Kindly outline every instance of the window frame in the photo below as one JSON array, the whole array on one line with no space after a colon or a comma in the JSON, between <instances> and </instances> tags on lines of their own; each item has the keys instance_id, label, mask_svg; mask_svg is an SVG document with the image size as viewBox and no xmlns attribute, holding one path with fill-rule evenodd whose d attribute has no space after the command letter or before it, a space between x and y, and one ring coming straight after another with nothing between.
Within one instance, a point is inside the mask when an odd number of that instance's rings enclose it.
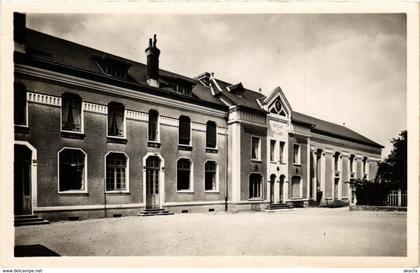
<instances>
[{"instance_id":1,"label":"window frame","mask_svg":"<svg viewBox=\"0 0 420 273\"><path fill-rule=\"evenodd\" d=\"M205 193L218 193L219 191L219 165L217 161L216 160L208 159L204 162L204 181L203 188ZM213 190L206 190L205 185L206 187L205 178L206 173L206 169L205 167L208 162L212 162L214 163L216 167L215 174L215 189Z\"/></svg>"},{"instance_id":2,"label":"window frame","mask_svg":"<svg viewBox=\"0 0 420 273\"><path fill-rule=\"evenodd\" d=\"M276 152L277 142L279 142L275 139L271 139L273 138L269 139L269 162L272 163L277 163L276 158L277 160ZM274 143L273 148L272 147L272 143Z\"/></svg>"},{"instance_id":3,"label":"window frame","mask_svg":"<svg viewBox=\"0 0 420 273\"><path fill-rule=\"evenodd\" d=\"M110 193L110 194L114 193L118 194L119 193L130 193L129 180L129 159L128 155L124 152L118 151L109 151L105 154L104 159L104 187L105 193ZM126 161L125 180L125 190L108 190L107 187L107 162L106 162L108 154L109 155L113 153L122 154L126 157Z\"/></svg>"},{"instance_id":4,"label":"window frame","mask_svg":"<svg viewBox=\"0 0 420 273\"><path fill-rule=\"evenodd\" d=\"M292 154L293 156L293 165L301 165L301 145L296 143L294 143L293 146L293 152L292 150L293 154ZM295 160L295 149L296 145L298 148L298 152L297 157L298 161L296 163Z\"/></svg>"},{"instance_id":5,"label":"window frame","mask_svg":"<svg viewBox=\"0 0 420 273\"><path fill-rule=\"evenodd\" d=\"M61 94L60 101L60 132L70 133L79 134L84 134L84 115L85 105L83 99L78 94L74 93L64 92L65 93ZM80 131L64 130L63 127L63 100L63 95L64 95L67 94L74 96L79 96L81 100L81 104L80 113L81 124L80 127L81 127Z\"/></svg>"},{"instance_id":6,"label":"window frame","mask_svg":"<svg viewBox=\"0 0 420 273\"><path fill-rule=\"evenodd\" d=\"M179 157L176 162L176 185L175 183L177 193L194 193L194 186L193 163L192 159L188 157ZM189 185L189 189L187 190L178 190L178 163L180 159L185 159L189 161L190 163L190 170Z\"/></svg>"},{"instance_id":7,"label":"window frame","mask_svg":"<svg viewBox=\"0 0 420 273\"><path fill-rule=\"evenodd\" d=\"M217 150L218 148L218 143L217 139L218 133L218 127L216 122L211 120L208 120L206 124L206 145L205 143L206 149L210 149ZM215 127L215 147L209 147L207 141L207 135L208 131L207 129L208 123L213 123Z\"/></svg>"},{"instance_id":8,"label":"window frame","mask_svg":"<svg viewBox=\"0 0 420 273\"><path fill-rule=\"evenodd\" d=\"M262 161L261 158L261 141L262 143L261 137L253 135L251 135L251 160L254 161L260 162ZM253 150L253 141L254 137L256 139L258 139L258 150L257 157L255 158L252 157L253 152L252 148Z\"/></svg>"},{"instance_id":9,"label":"window frame","mask_svg":"<svg viewBox=\"0 0 420 273\"><path fill-rule=\"evenodd\" d=\"M57 193L60 194L83 194L88 193L88 170L87 159L88 155L87 154L83 149L74 147L69 147L65 146L57 152ZM83 181L84 185L84 189L82 190L78 190L60 191L60 153L65 150L78 150L82 152L85 156L84 161L84 177Z\"/></svg>"},{"instance_id":10,"label":"window frame","mask_svg":"<svg viewBox=\"0 0 420 273\"><path fill-rule=\"evenodd\" d=\"M127 116L127 110L124 104L114 101L112 101L107 104L106 127L106 134L107 138L123 139L127 139L126 136L127 135L126 130L126 126L127 120L126 122ZM118 136L110 135L108 134L109 130L108 126L109 112L109 106L111 103L115 103L120 104L124 107L123 114L123 136Z\"/></svg>"},{"instance_id":11,"label":"window frame","mask_svg":"<svg viewBox=\"0 0 420 273\"><path fill-rule=\"evenodd\" d=\"M250 187L250 183L251 183L250 179L251 175L256 174L260 175L261 179L260 184L260 196L258 197L251 197L251 191L248 192L248 200L251 201L255 200L262 201L264 200L264 194L263 190L264 190L263 186L265 182L264 181L264 175L260 172L250 172L248 176L248 190Z\"/></svg>"},{"instance_id":12,"label":"window frame","mask_svg":"<svg viewBox=\"0 0 420 273\"><path fill-rule=\"evenodd\" d=\"M180 115L178 119L178 145L181 146L188 147L192 147L192 121L190 117L185 115ZM181 117L185 117L189 119L189 125L190 129L189 136L189 144L184 144L180 143L180 139L181 121Z\"/></svg>"},{"instance_id":13,"label":"window frame","mask_svg":"<svg viewBox=\"0 0 420 273\"><path fill-rule=\"evenodd\" d=\"M279 162L280 164L284 164L286 163L285 160L285 152L286 142L284 141L279 141L279 150L278 148L279 154Z\"/></svg>"},{"instance_id":14,"label":"window frame","mask_svg":"<svg viewBox=\"0 0 420 273\"><path fill-rule=\"evenodd\" d=\"M13 117L13 122L14 126L17 126L27 128L29 127L29 120L28 109L29 111L28 102L28 94L29 92L24 84L19 82L14 82L14 98L15 98L15 94L16 90L15 91L16 86L15 85L18 84L22 85L24 88L25 96L25 124L15 124L15 117ZM15 103L14 101L13 108L15 108ZM15 112L15 109L14 110ZM13 114L14 116L14 113Z\"/></svg>"},{"instance_id":15,"label":"window frame","mask_svg":"<svg viewBox=\"0 0 420 273\"><path fill-rule=\"evenodd\" d=\"M147 136L147 141L149 142L156 143L160 143L160 116L159 111L158 111L154 109L150 109L148 113L148 119ZM150 113L151 111L155 111L157 114L156 127L157 127L156 129L157 133L156 131L157 137L156 135L156 140L151 140L149 139L150 133L149 135L150 125Z\"/></svg>"}]
</instances>

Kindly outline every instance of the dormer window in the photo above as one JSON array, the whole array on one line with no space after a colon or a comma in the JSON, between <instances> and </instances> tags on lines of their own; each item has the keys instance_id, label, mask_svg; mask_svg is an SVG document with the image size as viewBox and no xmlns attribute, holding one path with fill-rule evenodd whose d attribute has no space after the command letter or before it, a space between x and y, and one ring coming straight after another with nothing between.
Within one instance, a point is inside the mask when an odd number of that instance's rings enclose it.
<instances>
[{"instance_id":1,"label":"dormer window","mask_svg":"<svg viewBox=\"0 0 420 273\"><path fill-rule=\"evenodd\" d=\"M128 69L130 68L131 64L127 62L125 62L115 59L109 57L101 56L95 56L91 58L94 60L94 61L105 75L123 79L127 79L128 77Z\"/></svg>"},{"instance_id":2,"label":"dormer window","mask_svg":"<svg viewBox=\"0 0 420 273\"><path fill-rule=\"evenodd\" d=\"M242 96L242 94L244 91L245 90L242 84L243 83L237 83L239 84L235 84L227 87L228 91L236 96Z\"/></svg>"},{"instance_id":3,"label":"dormer window","mask_svg":"<svg viewBox=\"0 0 420 273\"><path fill-rule=\"evenodd\" d=\"M287 112L280 100L280 98L278 98L270 105L269 110L269 112L275 114L282 116L287 117Z\"/></svg>"}]
</instances>

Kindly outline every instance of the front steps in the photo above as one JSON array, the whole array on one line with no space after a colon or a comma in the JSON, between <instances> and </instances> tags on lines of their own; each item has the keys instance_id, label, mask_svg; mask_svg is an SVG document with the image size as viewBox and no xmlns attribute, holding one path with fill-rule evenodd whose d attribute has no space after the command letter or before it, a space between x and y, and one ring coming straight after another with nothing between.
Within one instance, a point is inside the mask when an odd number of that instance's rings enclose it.
<instances>
[{"instance_id":1,"label":"front steps","mask_svg":"<svg viewBox=\"0 0 420 273\"><path fill-rule=\"evenodd\" d=\"M269 204L265 209L265 211L275 211L285 209L292 209L293 207L288 205L284 203L280 203L282 204Z\"/></svg>"},{"instance_id":2,"label":"front steps","mask_svg":"<svg viewBox=\"0 0 420 273\"><path fill-rule=\"evenodd\" d=\"M344 207L350 205L346 202L344 202L340 200L334 200L333 202L327 205L326 206L326 207L333 208L337 208Z\"/></svg>"},{"instance_id":3,"label":"front steps","mask_svg":"<svg viewBox=\"0 0 420 273\"><path fill-rule=\"evenodd\" d=\"M171 212L170 212L164 209L156 208L153 208L149 209L145 209L137 215L140 216L151 216L168 215L172 215L175 213Z\"/></svg>"},{"instance_id":4,"label":"front steps","mask_svg":"<svg viewBox=\"0 0 420 273\"><path fill-rule=\"evenodd\" d=\"M34 214L29 214L25 215L15 215L14 224L14 226L19 226L38 225L43 225L48 224L50 223L46 220L45 220Z\"/></svg>"}]
</instances>

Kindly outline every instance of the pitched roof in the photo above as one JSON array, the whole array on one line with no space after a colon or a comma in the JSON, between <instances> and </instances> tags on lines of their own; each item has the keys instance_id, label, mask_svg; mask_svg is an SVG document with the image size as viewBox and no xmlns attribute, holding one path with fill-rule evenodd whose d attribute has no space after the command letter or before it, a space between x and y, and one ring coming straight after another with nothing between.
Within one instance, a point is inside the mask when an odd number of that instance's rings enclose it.
<instances>
[{"instance_id":1,"label":"pitched roof","mask_svg":"<svg viewBox=\"0 0 420 273\"><path fill-rule=\"evenodd\" d=\"M70 67L80 70L95 73L107 77L93 60L96 56L101 58L106 57L130 66L127 73L128 75L127 79L118 79L133 84L138 84L147 85L147 65L115 55L101 51L63 39L56 37L31 29L27 29L26 34L26 46L28 55L59 65ZM193 98L201 102L214 104L225 107L223 103L212 96L209 88L202 85L195 79L164 70L160 69L159 72L162 78L185 81L194 84L192 91ZM182 101L182 94L180 98Z\"/></svg>"},{"instance_id":2,"label":"pitched roof","mask_svg":"<svg viewBox=\"0 0 420 273\"><path fill-rule=\"evenodd\" d=\"M375 147L383 148L383 146L363 136L344 126L340 125L334 123L319 119L297 112L293 111L292 114L292 120L295 121L300 122L311 125L311 131L318 132L322 134L325 134L344 139L355 141L359 143L364 144Z\"/></svg>"},{"instance_id":3,"label":"pitched roof","mask_svg":"<svg viewBox=\"0 0 420 273\"><path fill-rule=\"evenodd\" d=\"M215 79L218 85L222 90L221 91L224 96L230 101L234 104L238 106L243 106L251 109L260 111L264 111L259 105L256 99L265 98L263 94L244 88L243 92L239 95L231 94L233 93L229 92L228 87L232 87L239 86L239 84L231 85L233 84L217 79ZM213 87L216 88L217 90L217 87Z\"/></svg>"}]
</instances>

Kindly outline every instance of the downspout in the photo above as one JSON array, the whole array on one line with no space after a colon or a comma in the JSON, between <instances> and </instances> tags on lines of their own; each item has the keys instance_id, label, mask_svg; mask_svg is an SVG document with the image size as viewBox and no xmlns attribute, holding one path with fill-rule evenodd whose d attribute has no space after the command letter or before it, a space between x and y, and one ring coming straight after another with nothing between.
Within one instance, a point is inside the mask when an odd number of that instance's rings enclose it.
<instances>
[{"instance_id":1,"label":"downspout","mask_svg":"<svg viewBox=\"0 0 420 273\"><path fill-rule=\"evenodd\" d=\"M107 206L106 191L106 183L104 178L104 217L107 218Z\"/></svg>"}]
</instances>

